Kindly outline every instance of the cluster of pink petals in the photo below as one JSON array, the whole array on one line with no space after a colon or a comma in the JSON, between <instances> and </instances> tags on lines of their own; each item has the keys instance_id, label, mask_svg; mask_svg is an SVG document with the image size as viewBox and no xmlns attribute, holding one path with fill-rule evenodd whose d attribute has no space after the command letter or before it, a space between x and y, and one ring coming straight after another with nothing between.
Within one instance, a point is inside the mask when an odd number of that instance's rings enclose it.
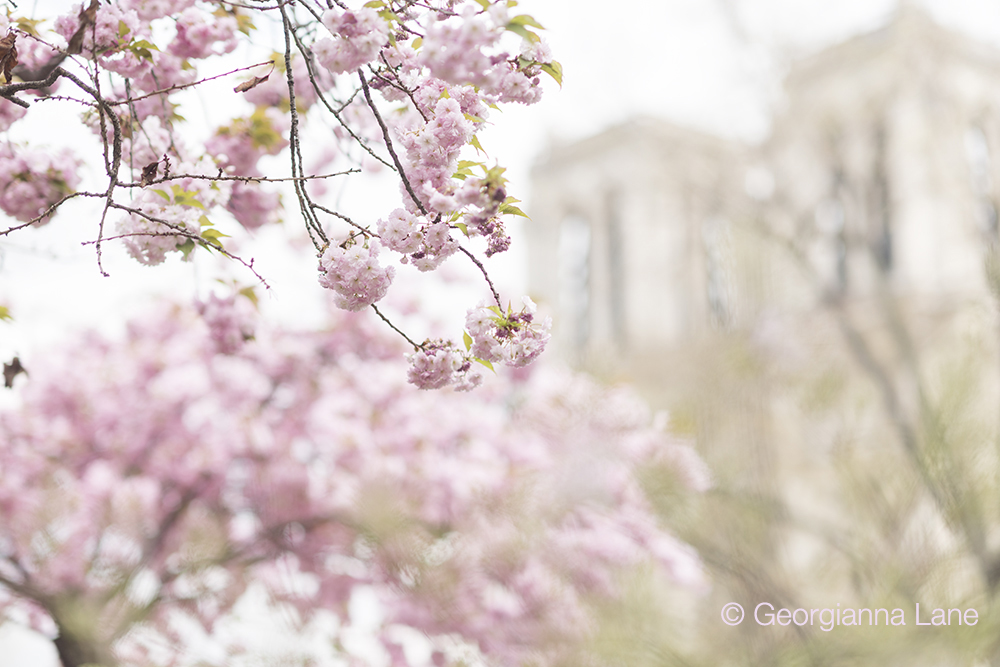
<instances>
[{"instance_id":1,"label":"cluster of pink petals","mask_svg":"<svg viewBox=\"0 0 1000 667\"><path fill-rule=\"evenodd\" d=\"M437 638L457 637L476 646L490 664L580 664L567 654L591 628L588 601L616 595L621 569L652 561L687 586L703 585L697 559L691 549L660 528L639 482L639 471L670 452L669 464L696 488L704 475L696 455L654 427L648 409L630 393L603 389L581 377L539 371L525 384L496 384L475 394L421 392L403 382L396 345L352 315L326 333L296 334L260 330L234 350L220 348L220 330L231 330L231 301L219 299L202 306L202 317L184 308L134 321L122 341L90 336L64 351L26 360L33 374L21 390L21 407L0 414L0 432L5 433L0 495L0 615L27 617L50 636L69 632L84 645L112 647L122 667L143 665L142 638L152 633L160 654L155 664L181 665L193 634L176 629L180 618L201 623L209 634L253 582L267 590L271 600L295 605L303 622L322 610L346 620L351 597L360 589L376 590L385 611L384 629L400 622Z\"/></svg>"},{"instance_id":2,"label":"cluster of pink petals","mask_svg":"<svg viewBox=\"0 0 1000 667\"><path fill-rule=\"evenodd\" d=\"M232 188L232 195L226 204L226 208L240 224L247 229L252 230L279 220L279 214L281 206L280 194L270 190L265 190L259 185L236 182Z\"/></svg>"},{"instance_id":3,"label":"cluster of pink petals","mask_svg":"<svg viewBox=\"0 0 1000 667\"><path fill-rule=\"evenodd\" d=\"M455 187L451 178L455 171L460 152L474 135L475 127L466 117L458 101L451 98L440 98L429 110L427 121L409 129L398 129L397 134L400 143L405 149L405 170L412 187L426 209L440 213L450 213L457 208L456 202L448 194ZM411 199L406 206L415 212L416 206Z\"/></svg>"},{"instance_id":4,"label":"cluster of pink petals","mask_svg":"<svg viewBox=\"0 0 1000 667\"><path fill-rule=\"evenodd\" d=\"M167 253L177 251L193 237L199 237L201 229L199 219L202 214L199 209L171 204L150 190L145 190L132 205L143 214L129 213L117 223L116 232L121 236L129 255L142 264L157 265L165 260Z\"/></svg>"},{"instance_id":5,"label":"cluster of pink petals","mask_svg":"<svg viewBox=\"0 0 1000 667\"><path fill-rule=\"evenodd\" d=\"M448 341L439 340L437 341L427 341L415 352L408 355L409 365L407 376L408 382L421 389L438 389L451 385L460 391L470 391L482 383L482 375L471 370L471 361Z\"/></svg>"},{"instance_id":6,"label":"cluster of pink petals","mask_svg":"<svg viewBox=\"0 0 1000 667\"><path fill-rule=\"evenodd\" d=\"M395 209L386 220L377 221L377 229L383 244L392 250L404 254L403 263L409 262L421 271L429 271L435 269L458 249L458 243L452 237L448 224L442 221L432 222L423 216L415 215L404 209Z\"/></svg>"},{"instance_id":7,"label":"cluster of pink petals","mask_svg":"<svg viewBox=\"0 0 1000 667\"><path fill-rule=\"evenodd\" d=\"M57 153L26 147L8 145L0 149L0 210L18 220L27 222L41 215L50 207L72 192L79 183L78 171L80 163L67 149ZM39 225L48 222L48 218L39 221Z\"/></svg>"},{"instance_id":8,"label":"cluster of pink petals","mask_svg":"<svg viewBox=\"0 0 1000 667\"><path fill-rule=\"evenodd\" d=\"M139 34L142 23L137 12L123 3L99 4L92 27L84 31L82 48L86 51L101 53L118 48L127 43L135 36ZM68 42L77 31L80 24L79 16L82 8L82 4L75 4L71 11L56 18L54 29Z\"/></svg>"},{"instance_id":9,"label":"cluster of pink petals","mask_svg":"<svg viewBox=\"0 0 1000 667\"><path fill-rule=\"evenodd\" d=\"M355 311L362 310L384 297L395 274L395 267L381 267L378 258L380 243L373 238L367 244L355 243L346 247L331 245L322 253L319 264L320 272L319 282L324 287L334 291L336 305L344 310Z\"/></svg>"},{"instance_id":10,"label":"cluster of pink petals","mask_svg":"<svg viewBox=\"0 0 1000 667\"><path fill-rule=\"evenodd\" d=\"M253 309L250 300L237 295L222 297L213 294L205 301L201 301L196 304L196 310L208 326L210 338L214 341L216 349L220 354L231 354L240 350L246 341L253 339L255 330L255 321Z\"/></svg>"},{"instance_id":11,"label":"cluster of pink petals","mask_svg":"<svg viewBox=\"0 0 1000 667\"><path fill-rule=\"evenodd\" d=\"M176 25L176 36L169 46L171 53L179 57L200 59L231 52L237 45L236 37L238 26L235 17L227 15L218 16L190 6L177 16Z\"/></svg>"},{"instance_id":12,"label":"cluster of pink petals","mask_svg":"<svg viewBox=\"0 0 1000 667\"><path fill-rule=\"evenodd\" d=\"M334 73L342 73L354 70L375 59L382 48L388 43L389 29L385 21L371 8L364 7L353 11L343 11L339 9L328 9L322 16L322 22L335 38L323 38L317 41L313 47L318 62Z\"/></svg>"},{"instance_id":13,"label":"cluster of pink petals","mask_svg":"<svg viewBox=\"0 0 1000 667\"><path fill-rule=\"evenodd\" d=\"M214 235L200 236L223 208L249 231L279 220L281 197L264 183L234 181L233 177L262 177L261 160L285 150L294 120L305 138L295 159L310 162L313 108L337 120L327 137L338 142L335 169L389 162L387 142L397 164L402 205L378 225L380 238L345 248L324 247L320 261L320 283L333 291L338 307L358 311L384 297L395 271L378 263L380 243L403 255L401 262L429 272L461 248L456 230L488 239L487 256L506 250L511 242L500 221L506 197L502 177L471 178L469 162L460 162L463 150L469 158L492 107L503 102L533 103L540 96L539 68L552 57L543 42L526 39L519 55L506 44L514 5L503 0L434 0L393 9L373 3L335 3L322 13L288 8L295 43L288 63L281 53L271 69L240 72L233 80L255 77L249 90L226 91L243 116L220 128L205 143L192 142L178 107L181 91L223 84L211 60L233 52L242 36L264 25L249 5L222 6L193 0L122 0L92 4L85 0L54 21L55 50L25 36L19 43L25 65L37 68L73 43L81 46L63 66L71 69L89 61L96 68L105 105L102 113L86 112L84 122L105 145L105 163L111 162L111 140L121 141L119 173L107 175L128 187L117 188L115 206L130 196L132 212L117 220L117 231L130 255L143 264L160 264L171 253L215 245ZM20 220L31 220L71 192L78 182L79 162L63 155L47 158L15 148L0 154L0 210ZM546 325L523 311L504 325L473 334L480 359L521 367L537 357L548 338ZM411 379L419 386L474 387L483 377L469 370L470 355L443 344L427 344L411 356ZM22 110L0 100L0 129L16 121ZM237 350L235 335L221 338L220 349ZM174 178L185 172L219 180ZM371 90L359 89L361 73ZM279 7L260 7L277 15Z\"/></svg>"},{"instance_id":14,"label":"cluster of pink petals","mask_svg":"<svg viewBox=\"0 0 1000 667\"><path fill-rule=\"evenodd\" d=\"M492 88L496 82L496 66L509 58L506 52L490 53L503 34L507 21L505 4L497 3L493 12L484 15L475 13L473 6L467 5L462 15L446 21L435 22L426 32L419 59L420 64L428 68L434 76L453 84L470 84L481 88L485 87Z\"/></svg>"},{"instance_id":15,"label":"cluster of pink petals","mask_svg":"<svg viewBox=\"0 0 1000 667\"><path fill-rule=\"evenodd\" d=\"M205 142L205 149L229 174L245 176L259 176L258 160L265 155L276 155L289 144L285 136L288 123L286 116L275 107L260 106L249 118L237 118L227 126L217 128L216 133ZM232 195L226 203L226 209L247 229L256 229L264 225L278 220L280 205L280 195L257 184L242 183L238 182L232 187ZM280 81L286 101L288 94L284 81ZM262 136L268 137L269 141L261 141Z\"/></svg>"},{"instance_id":16,"label":"cluster of pink petals","mask_svg":"<svg viewBox=\"0 0 1000 667\"><path fill-rule=\"evenodd\" d=\"M472 340L470 351L477 358L494 363L500 363L513 367L522 367L531 363L543 352L550 337L551 319L546 317L538 322L535 317L536 306L529 297L523 297L524 308L516 313L510 312L501 316L486 303L468 312L466 320L466 329Z\"/></svg>"}]
</instances>

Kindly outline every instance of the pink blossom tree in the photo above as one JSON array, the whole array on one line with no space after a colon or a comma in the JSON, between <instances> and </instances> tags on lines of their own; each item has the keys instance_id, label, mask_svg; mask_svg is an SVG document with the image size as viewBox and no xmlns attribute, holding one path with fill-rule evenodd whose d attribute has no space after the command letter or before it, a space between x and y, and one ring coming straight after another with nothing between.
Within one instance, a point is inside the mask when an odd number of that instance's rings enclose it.
<instances>
[{"instance_id":1,"label":"pink blossom tree","mask_svg":"<svg viewBox=\"0 0 1000 667\"><path fill-rule=\"evenodd\" d=\"M622 569L652 561L684 585L701 586L701 570L691 549L660 528L639 482L639 472L654 464L694 491L705 488L708 476L692 449L666 435L641 402L623 390L606 390L580 377L541 370L470 393L420 391L405 382L399 340L356 314L345 313L328 332L288 333L256 326L244 298L210 300L195 310L177 308L133 322L123 340L87 336L70 348L33 361L29 380L19 384L20 407L0 414L0 616L26 622L53 639L64 667L216 664L191 655L193 621L211 635L250 586L265 590L272 604L293 605L303 626L320 612L346 619L349 600L360 588L377 592L386 614L377 638L394 665L410 665L390 629L395 623L425 632L434 648L433 665L450 664L443 640L461 638L493 665L588 664L577 648L594 623L587 602L615 597ZM233 664L247 647L222 641L220 664Z\"/></svg>"},{"instance_id":2,"label":"pink blossom tree","mask_svg":"<svg viewBox=\"0 0 1000 667\"><path fill-rule=\"evenodd\" d=\"M92 221L97 266L103 274L102 246L117 239L139 263L156 265L172 254L219 253L238 261L262 283L251 258L238 257L227 237L243 237L279 220L279 183L292 183L297 209L319 260L319 280L341 308L355 311L369 308L405 337L377 308L396 275L394 260L431 272L453 255L462 255L479 269L491 296L460 345L448 340L412 342L410 380L422 388L475 387L481 380L472 363L523 365L535 358L548 340L548 322L535 317L531 304L516 312L497 292L481 258L505 251L510 244L504 217L523 214L505 188L504 168L488 162L478 137L492 111L507 103L532 104L541 97L540 78L545 73L560 83L562 74L530 15L517 13L514 0L374 0L364 3L339 0L289 0L238 2L186 0L92 0L55 19L50 32L39 32L40 17L0 16L0 129L5 130L40 104L75 105L81 109L80 131L96 133L102 144L100 188L80 190L82 164L95 156L53 155L34 143L0 148L0 210L19 222L0 229L0 237L54 220L65 201L90 197L102 203L102 213ZM400 188L386 197L380 219L354 220L320 195L322 182L348 178L371 166L392 171ZM228 78L224 104L237 110L237 116L198 139L175 109L181 91L217 84ZM263 47L262 60L231 67L234 50L242 44ZM286 173L263 173L261 158L284 154ZM323 144L325 158L316 163L305 158L310 141ZM276 26L280 43L269 45L257 26Z\"/></svg>"}]
</instances>

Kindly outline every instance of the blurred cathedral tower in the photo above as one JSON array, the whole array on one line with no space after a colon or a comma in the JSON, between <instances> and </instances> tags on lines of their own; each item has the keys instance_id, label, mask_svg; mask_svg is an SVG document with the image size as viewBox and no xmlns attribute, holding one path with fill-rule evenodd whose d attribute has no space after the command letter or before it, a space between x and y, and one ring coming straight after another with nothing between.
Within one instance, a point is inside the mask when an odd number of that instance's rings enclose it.
<instances>
[{"instance_id":1,"label":"blurred cathedral tower","mask_svg":"<svg viewBox=\"0 0 1000 667\"><path fill-rule=\"evenodd\" d=\"M553 148L534 168L529 248L529 289L557 315L556 345L564 356L581 366L633 368L649 355L674 348L712 330L754 329L763 314L776 309L806 316L826 299L870 300L880 290L889 290L910 308L930 314L987 296L984 253L997 242L1000 187L1000 52L949 31L912 6L903 5L884 28L842 43L795 64L785 80L785 102L765 143L752 147L647 118L638 119L577 143Z\"/></svg>"}]
</instances>

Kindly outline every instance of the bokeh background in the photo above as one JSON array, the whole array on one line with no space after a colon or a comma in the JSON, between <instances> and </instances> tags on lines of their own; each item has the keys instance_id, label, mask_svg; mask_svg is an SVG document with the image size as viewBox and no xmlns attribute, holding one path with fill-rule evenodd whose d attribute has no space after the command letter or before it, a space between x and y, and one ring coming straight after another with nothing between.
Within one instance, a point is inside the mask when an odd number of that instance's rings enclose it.
<instances>
[{"instance_id":1,"label":"bokeh background","mask_svg":"<svg viewBox=\"0 0 1000 667\"><path fill-rule=\"evenodd\" d=\"M550 82L542 104L504 111L482 140L488 154L509 168L510 192L523 198L532 220L519 225L511 253L491 266L510 294L531 293L559 322L552 356L611 382L635 383L654 406L671 412L671 429L693 439L715 474L716 487L697 503L673 503L672 490L649 480L665 520L700 552L715 586L706 597L635 589L630 614L606 618L602 637L629 665L1000 664L1000 616L994 609L1000 570L1000 390L995 252L1000 175L1000 4L988 1L637 0L624 5L588 0L525 0L520 8L539 19L566 74L562 90ZM147 270L110 247L105 258L113 277L99 278L83 206L70 212L79 225L56 224L0 243L0 298L18 320L0 334L0 357L27 355L89 326L113 330L157 295L181 300L213 291L226 270L208 259ZM245 248L274 287L263 303L264 314L305 326L321 321L325 310L312 267L266 234ZM907 627L851 628L725 626L718 614L730 600L750 609L762 601L790 608L904 608ZM377 216L393 203L396 189L372 174L367 184L342 196L356 214ZM446 289L458 306L439 296L427 300L443 327L458 327L472 289L456 268ZM915 603L927 607L978 609L977 626L921 628L912 625ZM51 129L67 122L55 113L28 118L17 131L94 150L74 132L58 139ZM16 665L44 665L46 653L28 636L0 630ZM65 3L37 1L34 15L56 15ZM210 89L189 103L211 109ZM419 284L406 298L422 299Z\"/></svg>"}]
</instances>

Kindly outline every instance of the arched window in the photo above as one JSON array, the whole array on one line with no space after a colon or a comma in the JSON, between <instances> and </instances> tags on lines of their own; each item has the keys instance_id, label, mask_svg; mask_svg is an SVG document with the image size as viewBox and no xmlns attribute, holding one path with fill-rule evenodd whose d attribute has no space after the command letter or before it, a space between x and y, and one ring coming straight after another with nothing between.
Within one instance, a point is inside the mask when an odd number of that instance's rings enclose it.
<instances>
[{"instance_id":1,"label":"arched window","mask_svg":"<svg viewBox=\"0 0 1000 667\"><path fill-rule=\"evenodd\" d=\"M575 352L580 353L586 348L590 334L590 275L591 231L589 221L577 215L569 215L560 224L558 256L559 288L559 302L563 322L568 329L567 339L573 347Z\"/></svg>"},{"instance_id":2,"label":"arched window","mask_svg":"<svg viewBox=\"0 0 1000 667\"><path fill-rule=\"evenodd\" d=\"M987 137L983 129L978 124L967 129L965 136L965 142L966 154L970 167L973 191L978 200L978 222L981 229L988 239L993 242L998 240L998 214L996 205L992 197L992 180L991 176L992 158Z\"/></svg>"},{"instance_id":3,"label":"arched window","mask_svg":"<svg viewBox=\"0 0 1000 667\"><path fill-rule=\"evenodd\" d=\"M706 280L706 294L710 324L714 329L727 330L733 325L735 300L734 295L734 284L731 268L731 253L728 223L723 219L716 217L708 220L702 226L702 240L705 256Z\"/></svg>"}]
</instances>

